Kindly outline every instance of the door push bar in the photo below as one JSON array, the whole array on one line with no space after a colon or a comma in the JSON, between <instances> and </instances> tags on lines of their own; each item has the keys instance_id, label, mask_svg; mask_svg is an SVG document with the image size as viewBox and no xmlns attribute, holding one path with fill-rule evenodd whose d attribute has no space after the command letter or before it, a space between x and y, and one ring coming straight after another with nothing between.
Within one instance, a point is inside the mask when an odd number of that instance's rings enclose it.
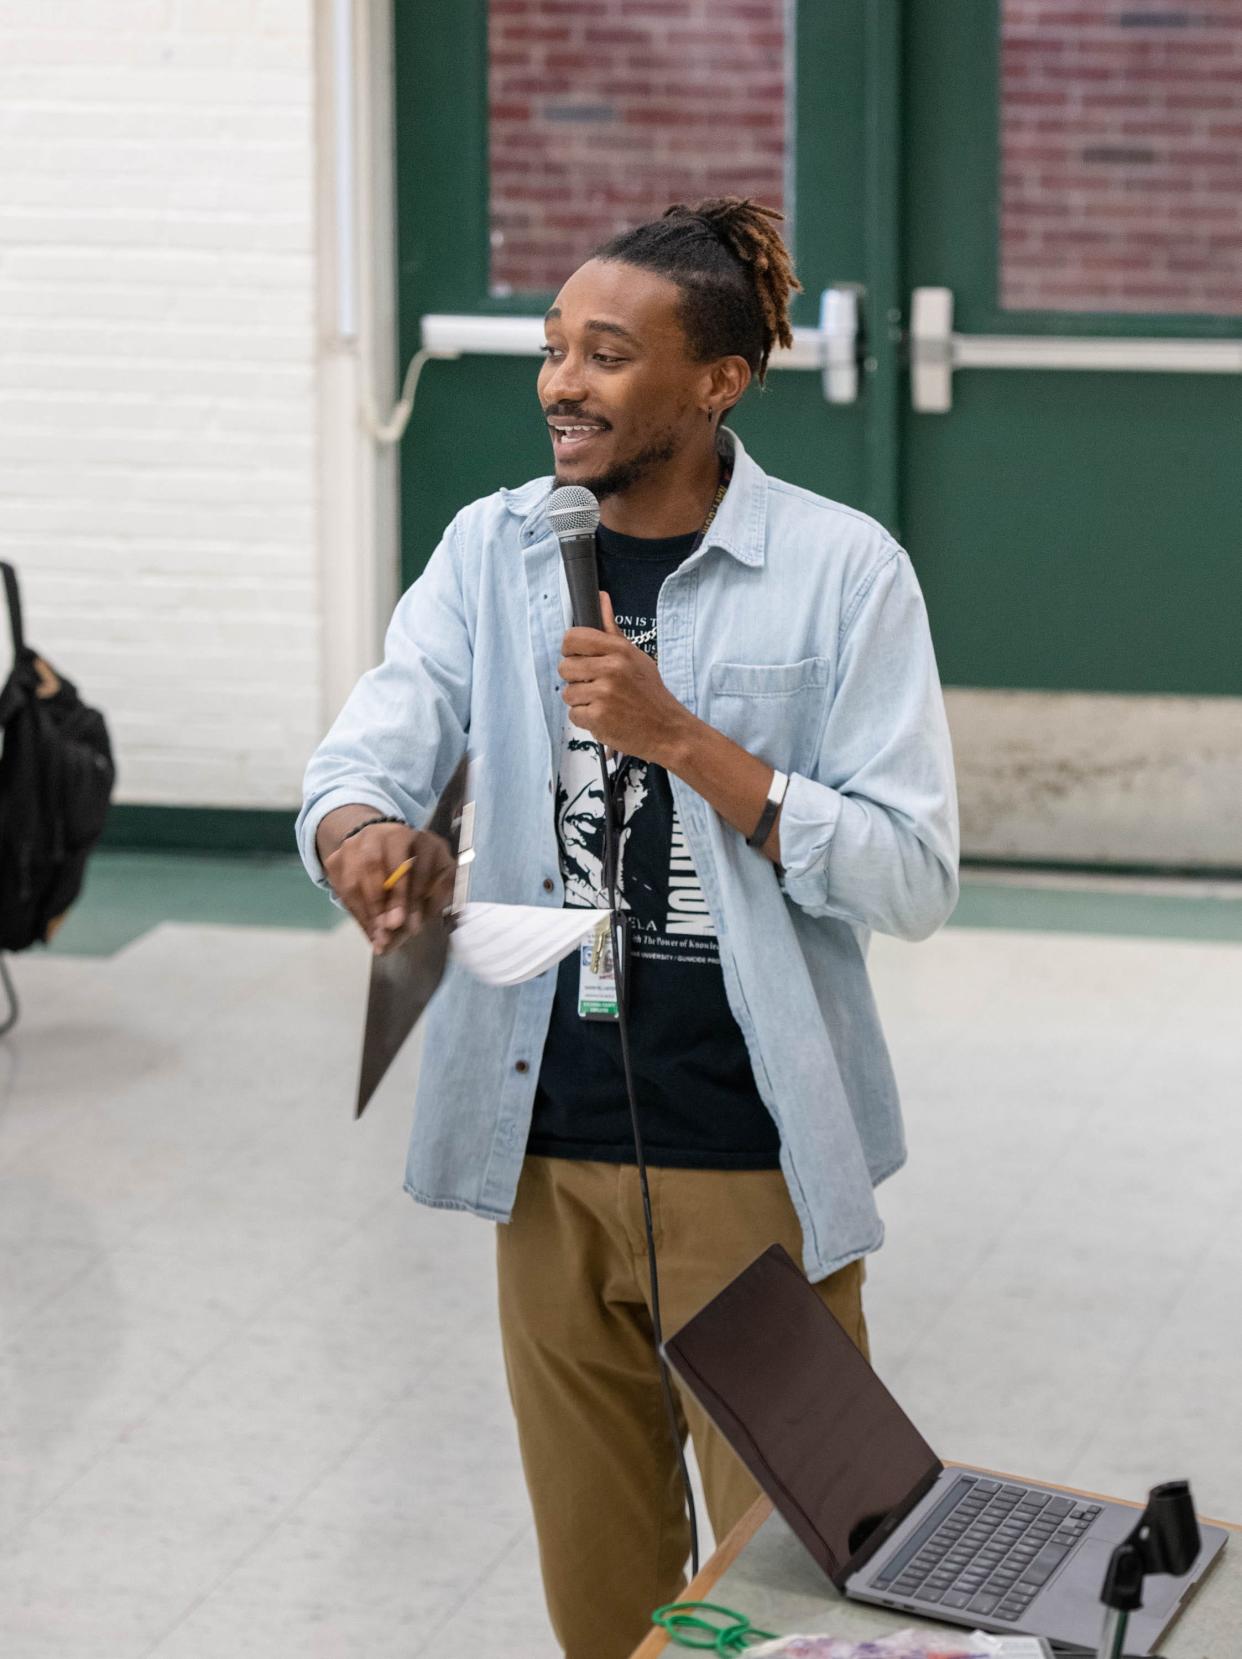
<instances>
[{"instance_id":1,"label":"door push bar","mask_svg":"<svg viewBox=\"0 0 1242 1659\"><path fill-rule=\"evenodd\" d=\"M1039 369L1195 373L1242 373L1242 340L995 335L958 334L953 331L953 291L943 287L920 287L912 292L910 351L912 407L919 412L948 412L952 406L952 376L956 369Z\"/></svg>"},{"instance_id":2,"label":"door push bar","mask_svg":"<svg viewBox=\"0 0 1242 1659\"><path fill-rule=\"evenodd\" d=\"M851 404L857 401L859 380L860 290L852 285L835 285L822 291L818 327L793 329L793 347L773 350L771 361L772 368L820 371L824 399L831 404ZM421 319L421 356L427 359L455 359L466 355L537 356L544 343L543 319L531 316L495 316L460 314L425 314Z\"/></svg>"}]
</instances>

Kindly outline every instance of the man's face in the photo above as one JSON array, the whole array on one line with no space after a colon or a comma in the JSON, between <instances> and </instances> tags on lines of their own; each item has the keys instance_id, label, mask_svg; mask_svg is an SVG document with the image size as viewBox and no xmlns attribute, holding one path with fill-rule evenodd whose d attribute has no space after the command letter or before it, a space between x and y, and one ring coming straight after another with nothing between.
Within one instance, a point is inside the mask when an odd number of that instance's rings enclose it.
<instances>
[{"instance_id":1,"label":"man's face","mask_svg":"<svg viewBox=\"0 0 1242 1659\"><path fill-rule=\"evenodd\" d=\"M670 461L705 421L702 403L709 376L706 364L691 360L679 315L681 292L673 282L655 273L619 262L590 260L566 282L545 320L546 359L538 379L538 392L551 435L557 483L587 486L599 499L625 491Z\"/></svg>"}]
</instances>

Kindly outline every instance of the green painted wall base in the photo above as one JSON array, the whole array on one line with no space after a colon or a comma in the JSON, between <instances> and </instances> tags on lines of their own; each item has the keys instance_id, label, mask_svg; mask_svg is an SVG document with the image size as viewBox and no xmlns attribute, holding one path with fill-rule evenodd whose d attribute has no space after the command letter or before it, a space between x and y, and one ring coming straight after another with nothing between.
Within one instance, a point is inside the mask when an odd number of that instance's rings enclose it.
<instances>
[{"instance_id":1,"label":"green painted wall base","mask_svg":"<svg viewBox=\"0 0 1242 1659\"><path fill-rule=\"evenodd\" d=\"M1195 892L1189 881L1183 891L1154 893L1125 891L1114 887L1041 887L973 880L964 872L960 900L949 925L954 928L995 929L1121 937L1242 943L1242 899Z\"/></svg>"},{"instance_id":2,"label":"green painted wall base","mask_svg":"<svg viewBox=\"0 0 1242 1659\"><path fill-rule=\"evenodd\" d=\"M102 845L115 848L144 848L200 852L266 852L290 854L295 851L294 830L297 808L274 810L116 804L110 809Z\"/></svg>"},{"instance_id":3,"label":"green painted wall base","mask_svg":"<svg viewBox=\"0 0 1242 1659\"><path fill-rule=\"evenodd\" d=\"M90 860L83 892L54 937L50 948L55 955L109 957L162 923L327 930L342 924L345 915L309 880L298 858L265 854L215 856L179 851L101 850Z\"/></svg>"}]
</instances>

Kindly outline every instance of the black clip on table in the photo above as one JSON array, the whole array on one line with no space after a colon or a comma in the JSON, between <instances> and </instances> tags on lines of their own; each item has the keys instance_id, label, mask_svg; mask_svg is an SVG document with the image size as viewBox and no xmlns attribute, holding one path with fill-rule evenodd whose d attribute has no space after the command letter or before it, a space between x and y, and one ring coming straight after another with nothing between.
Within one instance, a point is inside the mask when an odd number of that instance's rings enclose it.
<instances>
[{"instance_id":1,"label":"black clip on table","mask_svg":"<svg viewBox=\"0 0 1242 1659\"><path fill-rule=\"evenodd\" d=\"M1199 1551L1201 1539L1188 1481L1173 1481L1151 1488L1147 1504L1135 1528L1112 1554L1101 1595L1106 1611L1097 1659L1122 1659L1129 1614L1141 1608L1143 1583L1148 1574L1180 1575L1189 1571Z\"/></svg>"}]
</instances>

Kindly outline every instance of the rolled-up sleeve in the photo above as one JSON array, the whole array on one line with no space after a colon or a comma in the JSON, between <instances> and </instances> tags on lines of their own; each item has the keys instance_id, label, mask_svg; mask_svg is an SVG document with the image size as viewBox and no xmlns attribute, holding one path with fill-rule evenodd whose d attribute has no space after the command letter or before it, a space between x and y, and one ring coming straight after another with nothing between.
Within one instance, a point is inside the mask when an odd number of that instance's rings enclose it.
<instances>
[{"instance_id":1,"label":"rolled-up sleeve","mask_svg":"<svg viewBox=\"0 0 1242 1659\"><path fill-rule=\"evenodd\" d=\"M958 822L951 745L924 601L908 557L895 546L865 582L844 616L838 646L838 662L813 776L791 775L780 820L782 887L789 898L812 916L837 917L910 940L926 938L949 917L957 900Z\"/></svg>"},{"instance_id":2,"label":"rolled-up sleeve","mask_svg":"<svg viewBox=\"0 0 1242 1659\"><path fill-rule=\"evenodd\" d=\"M465 750L469 723L473 649L463 595L456 520L415 582L398 603L386 633L383 662L362 677L307 765L296 831L298 848L309 874L321 886L328 887L315 847L317 828L326 814L345 804L362 804L421 828Z\"/></svg>"}]
</instances>

